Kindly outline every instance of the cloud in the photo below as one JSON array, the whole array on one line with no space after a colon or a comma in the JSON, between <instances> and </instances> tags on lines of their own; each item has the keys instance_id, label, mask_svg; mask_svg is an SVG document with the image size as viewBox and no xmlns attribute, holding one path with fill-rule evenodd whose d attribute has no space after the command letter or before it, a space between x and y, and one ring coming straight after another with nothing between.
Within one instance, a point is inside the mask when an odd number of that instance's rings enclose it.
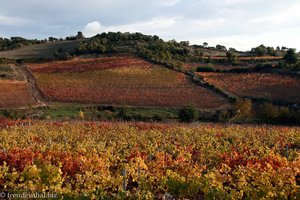
<instances>
[{"instance_id":1,"label":"cloud","mask_svg":"<svg viewBox=\"0 0 300 200\"><path fill-rule=\"evenodd\" d=\"M178 17L158 17L133 23L119 25L111 26L102 26L100 22L96 21L87 24L82 32L86 35L84 36L90 37L102 32L119 32L117 31L124 32L141 32L147 34L156 34L174 25L181 17L176 16Z\"/></svg>"},{"instance_id":2,"label":"cloud","mask_svg":"<svg viewBox=\"0 0 300 200\"><path fill-rule=\"evenodd\" d=\"M247 3L253 3L257 1L258 0L224 0L224 3L230 5L236 4Z\"/></svg>"},{"instance_id":3,"label":"cloud","mask_svg":"<svg viewBox=\"0 0 300 200\"><path fill-rule=\"evenodd\" d=\"M12 17L0 15L0 26L20 26L25 25L33 21L30 20L17 17Z\"/></svg>"},{"instance_id":4,"label":"cloud","mask_svg":"<svg viewBox=\"0 0 300 200\"><path fill-rule=\"evenodd\" d=\"M111 31L132 32L141 32L145 34L157 35L166 40L173 39L179 41L183 40L198 41L200 44L207 41L213 44L222 44L236 48L249 49L257 44L262 43L275 46L278 45L284 45L290 47L300 47L297 40L299 34L300 20L300 5L299 0L291 0L284 2L280 0L187 0L154 0L150 1L144 0L87 0L83 3L79 0L57 0L49 1L27 0L12 0L1 2L0 13L0 35L8 37L14 35L18 35L32 38L35 37L42 39L49 36L64 37L74 34L79 30L82 30L86 36L92 36L98 33Z\"/></svg>"},{"instance_id":5,"label":"cloud","mask_svg":"<svg viewBox=\"0 0 300 200\"><path fill-rule=\"evenodd\" d=\"M285 25L294 24L294 22L299 22L298 18L299 20L300 15L299 11L300 7L300 3L296 3L298 4L293 4L284 8L279 11L266 16L260 17L255 18L250 20L250 23L257 24L261 23L264 24L269 24L278 26L279 25Z\"/></svg>"},{"instance_id":6,"label":"cloud","mask_svg":"<svg viewBox=\"0 0 300 200\"><path fill-rule=\"evenodd\" d=\"M83 31L83 34L87 37L91 37L101 32L102 32L102 27L100 23L101 22L95 21L93 22L91 22L86 25Z\"/></svg>"},{"instance_id":7,"label":"cloud","mask_svg":"<svg viewBox=\"0 0 300 200\"><path fill-rule=\"evenodd\" d=\"M173 6L181 2L181 0L161 0L157 2L159 4L157 5L168 6Z\"/></svg>"}]
</instances>

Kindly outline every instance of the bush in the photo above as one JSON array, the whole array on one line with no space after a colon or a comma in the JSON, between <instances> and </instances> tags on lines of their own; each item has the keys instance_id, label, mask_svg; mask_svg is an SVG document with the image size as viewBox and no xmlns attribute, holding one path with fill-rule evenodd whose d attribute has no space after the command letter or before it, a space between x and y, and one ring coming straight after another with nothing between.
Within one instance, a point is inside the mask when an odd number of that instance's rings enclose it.
<instances>
[{"instance_id":1,"label":"bush","mask_svg":"<svg viewBox=\"0 0 300 200\"><path fill-rule=\"evenodd\" d=\"M300 71L300 62L298 62L293 66L292 70L298 71L299 69Z\"/></svg>"},{"instance_id":2,"label":"bush","mask_svg":"<svg viewBox=\"0 0 300 200\"><path fill-rule=\"evenodd\" d=\"M195 71L200 72L215 72L215 69L213 65L211 64L206 65L208 66L201 66L197 67L197 70Z\"/></svg>"},{"instance_id":3,"label":"bush","mask_svg":"<svg viewBox=\"0 0 300 200\"><path fill-rule=\"evenodd\" d=\"M258 115L262 120L270 122L283 123L291 123L293 118L296 118L296 112L294 112L287 107L273 105L272 103L263 103L265 104L260 105L258 111Z\"/></svg>"},{"instance_id":4,"label":"bush","mask_svg":"<svg viewBox=\"0 0 300 200\"><path fill-rule=\"evenodd\" d=\"M284 57L284 60L289 64L293 64L297 63L298 57L298 56L295 49L289 49Z\"/></svg>"},{"instance_id":5,"label":"bush","mask_svg":"<svg viewBox=\"0 0 300 200\"><path fill-rule=\"evenodd\" d=\"M278 66L278 67L282 69L285 68L286 68L287 64L286 61L283 60L279 61Z\"/></svg>"},{"instance_id":6,"label":"bush","mask_svg":"<svg viewBox=\"0 0 300 200\"><path fill-rule=\"evenodd\" d=\"M234 110L235 116L232 120L240 119L251 118L253 116L252 107L252 101L249 99L238 99L235 104L234 106Z\"/></svg>"},{"instance_id":7,"label":"bush","mask_svg":"<svg viewBox=\"0 0 300 200\"><path fill-rule=\"evenodd\" d=\"M268 120L272 120L273 118L273 120L279 117L280 114L279 109L278 107L273 105L274 104L269 103L265 103L259 106L259 116L263 119Z\"/></svg>"},{"instance_id":8,"label":"bush","mask_svg":"<svg viewBox=\"0 0 300 200\"><path fill-rule=\"evenodd\" d=\"M257 64L255 68L256 71L259 71L268 69L272 69L273 65L272 67L272 64Z\"/></svg>"},{"instance_id":9,"label":"bush","mask_svg":"<svg viewBox=\"0 0 300 200\"><path fill-rule=\"evenodd\" d=\"M181 110L179 116L181 121L184 122L193 122L197 120L199 115L199 114L196 107L193 105L188 105L187 107Z\"/></svg>"}]
</instances>

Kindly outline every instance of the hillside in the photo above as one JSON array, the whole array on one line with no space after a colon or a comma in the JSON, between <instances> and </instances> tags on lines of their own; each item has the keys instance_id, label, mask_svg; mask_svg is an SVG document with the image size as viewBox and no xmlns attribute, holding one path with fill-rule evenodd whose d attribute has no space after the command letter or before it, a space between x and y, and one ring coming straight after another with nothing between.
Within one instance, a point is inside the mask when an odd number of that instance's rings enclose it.
<instances>
[{"instance_id":1,"label":"hillside","mask_svg":"<svg viewBox=\"0 0 300 200\"><path fill-rule=\"evenodd\" d=\"M293 49L279 55L257 55L253 52L234 52L190 45L185 42L164 41L154 36L146 36L135 34L110 33L96 36L90 39L73 41L53 42L30 45L1 53L12 57L1 58L0 71L0 188L4 187L7 191L52 192L55 198L66 199L248 199L300 199L300 127L300 90L299 63Z\"/></svg>"},{"instance_id":2,"label":"hillside","mask_svg":"<svg viewBox=\"0 0 300 200\"><path fill-rule=\"evenodd\" d=\"M37 83L45 95L47 99L54 101L89 103L93 103L111 105L124 105L154 107L182 107L189 104L194 104L199 108L205 109L216 108L220 108L229 106L228 101L224 98L203 87L193 84L191 80L183 74L146 62L145 60L130 56L115 56L113 57L105 57L98 59L90 59L59 62L31 65L29 69L32 71L37 80Z\"/></svg>"},{"instance_id":3,"label":"hillside","mask_svg":"<svg viewBox=\"0 0 300 200\"><path fill-rule=\"evenodd\" d=\"M18 59L31 58L43 58L41 57L49 58L53 58L54 56L54 52L60 50L58 49L62 49L66 52L70 53L70 54L74 53L75 48L79 45L80 41L81 42L85 40L74 40L70 41L62 41L50 42L39 44L34 44L22 47L14 50L4 51L0 51L0 58Z\"/></svg>"},{"instance_id":4,"label":"hillside","mask_svg":"<svg viewBox=\"0 0 300 200\"><path fill-rule=\"evenodd\" d=\"M199 45L191 45L187 42L165 41L156 36L150 36L137 33L102 33L92 38L67 41L45 42L41 44L33 44L13 50L0 52L0 57L7 58L9 63L0 66L0 87L5 91L5 95L0 96L0 106L2 110L16 108L32 108L37 109L24 114L44 118L49 115L75 117L75 113L83 109L93 118L118 119L118 118L151 120L156 119L163 120L166 115L168 119L190 118L215 121L242 120L259 121L263 120L279 122L297 120L299 116L299 96L297 92L300 79L297 71L299 64L285 58L289 51L277 50L262 45L249 52L238 52L234 50L227 51L225 46L207 47ZM189 115L185 109L191 106L201 115ZM54 107L54 114L46 110ZM124 115L123 107L130 107ZM65 110L65 113L57 114L59 109ZM45 111L39 108L47 106Z\"/></svg>"}]
</instances>

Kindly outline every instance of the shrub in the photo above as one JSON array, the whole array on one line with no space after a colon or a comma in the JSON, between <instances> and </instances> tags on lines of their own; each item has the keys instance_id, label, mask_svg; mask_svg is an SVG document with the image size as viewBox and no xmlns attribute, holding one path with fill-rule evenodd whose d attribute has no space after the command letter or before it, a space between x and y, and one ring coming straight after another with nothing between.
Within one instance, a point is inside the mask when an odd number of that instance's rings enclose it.
<instances>
[{"instance_id":1,"label":"shrub","mask_svg":"<svg viewBox=\"0 0 300 200\"><path fill-rule=\"evenodd\" d=\"M278 118L280 114L279 108L270 103L263 103L263 104L259 106L259 115L262 119L269 120Z\"/></svg>"},{"instance_id":2,"label":"shrub","mask_svg":"<svg viewBox=\"0 0 300 200\"><path fill-rule=\"evenodd\" d=\"M188 105L187 107L181 110L179 116L181 121L186 122L193 122L197 120L199 115L199 114L196 107L193 105Z\"/></svg>"},{"instance_id":3,"label":"shrub","mask_svg":"<svg viewBox=\"0 0 300 200\"><path fill-rule=\"evenodd\" d=\"M197 67L197 70L195 71L200 72L215 72L215 69L213 65L211 64L206 65L208 66L201 66Z\"/></svg>"},{"instance_id":4,"label":"shrub","mask_svg":"<svg viewBox=\"0 0 300 200\"><path fill-rule=\"evenodd\" d=\"M293 64L297 63L298 57L298 56L295 49L289 49L284 57L284 60L289 64Z\"/></svg>"},{"instance_id":5,"label":"shrub","mask_svg":"<svg viewBox=\"0 0 300 200\"><path fill-rule=\"evenodd\" d=\"M123 120L129 120L130 119L129 116L129 108L127 106L123 106L119 109L118 116L119 118Z\"/></svg>"},{"instance_id":6,"label":"shrub","mask_svg":"<svg viewBox=\"0 0 300 200\"><path fill-rule=\"evenodd\" d=\"M235 104L234 106L234 110L235 116L232 120L239 119L249 118L253 116L252 107L252 101L249 99L238 99Z\"/></svg>"},{"instance_id":7,"label":"shrub","mask_svg":"<svg viewBox=\"0 0 300 200\"><path fill-rule=\"evenodd\" d=\"M267 69L271 69L272 68L272 64L257 64L255 68L256 71L266 70Z\"/></svg>"}]
</instances>

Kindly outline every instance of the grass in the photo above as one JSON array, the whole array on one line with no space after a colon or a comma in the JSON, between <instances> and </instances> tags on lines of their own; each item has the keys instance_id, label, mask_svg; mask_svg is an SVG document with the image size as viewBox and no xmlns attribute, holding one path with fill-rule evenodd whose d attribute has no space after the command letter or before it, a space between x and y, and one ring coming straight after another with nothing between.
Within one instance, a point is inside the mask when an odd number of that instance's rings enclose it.
<instances>
[{"instance_id":1,"label":"grass","mask_svg":"<svg viewBox=\"0 0 300 200\"><path fill-rule=\"evenodd\" d=\"M26 46L21 48L9 51L1 51L0 54L0 58L20 59L23 58L42 58L40 57L49 58L53 58L54 56L54 52L61 48L62 49L69 53L72 53L82 40L76 40L74 41L67 41L51 42L40 44Z\"/></svg>"},{"instance_id":2,"label":"grass","mask_svg":"<svg viewBox=\"0 0 300 200\"><path fill-rule=\"evenodd\" d=\"M83 111L86 120L125 120L132 121L130 120L149 121L174 121L178 120L180 109L162 108L140 108L124 106L85 106L78 104L54 104L44 108L38 108L18 110L11 110L11 115L6 112L1 114L8 117L15 118L34 117L39 119L60 120L79 120L79 112ZM125 108L126 112L120 115L121 111L124 111Z\"/></svg>"},{"instance_id":3,"label":"grass","mask_svg":"<svg viewBox=\"0 0 300 200\"><path fill-rule=\"evenodd\" d=\"M38 109L35 111L42 111L41 118L47 118L47 116L54 120L65 118L74 119L79 119L79 112L82 110L86 119L93 119L98 120L96 119L107 120L120 120L118 119L134 120L151 121L155 119L160 120L158 121L165 120L174 120L178 119L178 115L179 111L178 109L156 108L139 108L123 106L107 106L109 107L101 106L92 106L70 105L55 105L50 107L46 109ZM120 111L126 109L126 113L122 114L125 116L120 116Z\"/></svg>"}]
</instances>

